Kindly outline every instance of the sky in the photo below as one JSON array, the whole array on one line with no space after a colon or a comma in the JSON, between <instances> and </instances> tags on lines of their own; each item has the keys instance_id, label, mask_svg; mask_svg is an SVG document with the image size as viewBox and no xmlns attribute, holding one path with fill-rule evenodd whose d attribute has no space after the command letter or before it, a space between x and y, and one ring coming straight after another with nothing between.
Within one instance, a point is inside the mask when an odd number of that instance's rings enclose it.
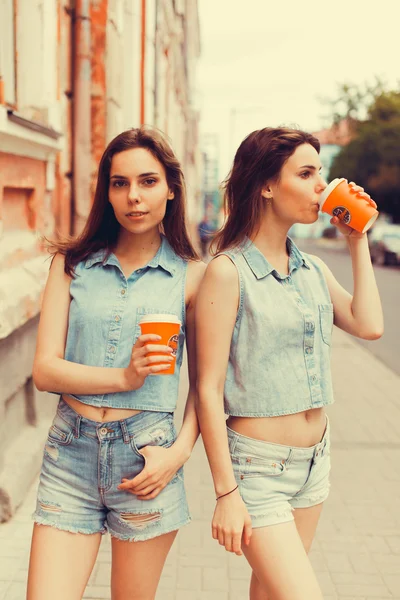
<instances>
[{"instance_id":1,"label":"sky","mask_svg":"<svg viewBox=\"0 0 400 600\"><path fill-rule=\"evenodd\" d=\"M334 99L337 95L338 85L345 82L359 84L374 82L374 75L382 78L394 88L400 79L400 0L279 0L198 0L201 35L201 52L197 80L197 103L201 113L200 131L202 135L216 134L221 178L225 176L232 162L235 150L245 136L252 131L265 126L294 125L309 131L317 131L328 124L329 108L321 102L321 98Z\"/></svg>"}]
</instances>

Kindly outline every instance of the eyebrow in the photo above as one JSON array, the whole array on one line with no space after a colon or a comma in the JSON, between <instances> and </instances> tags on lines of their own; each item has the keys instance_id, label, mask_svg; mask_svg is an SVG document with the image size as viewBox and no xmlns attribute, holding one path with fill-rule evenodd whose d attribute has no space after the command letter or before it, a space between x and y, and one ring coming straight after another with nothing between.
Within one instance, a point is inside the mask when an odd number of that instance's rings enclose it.
<instances>
[{"instance_id":1,"label":"eyebrow","mask_svg":"<svg viewBox=\"0 0 400 600\"><path fill-rule=\"evenodd\" d=\"M148 173L143 173L138 176L141 177L147 177L153 175L159 175L159 173L155 172L146 172ZM119 179L127 179L129 178L123 175L115 174L110 177L110 179L118 178Z\"/></svg>"},{"instance_id":2,"label":"eyebrow","mask_svg":"<svg viewBox=\"0 0 400 600\"><path fill-rule=\"evenodd\" d=\"M298 168L302 169L307 168L315 171L316 169L317 171L317 168L313 165L304 165ZM318 170L321 170L323 168L322 165L318 168Z\"/></svg>"}]
</instances>

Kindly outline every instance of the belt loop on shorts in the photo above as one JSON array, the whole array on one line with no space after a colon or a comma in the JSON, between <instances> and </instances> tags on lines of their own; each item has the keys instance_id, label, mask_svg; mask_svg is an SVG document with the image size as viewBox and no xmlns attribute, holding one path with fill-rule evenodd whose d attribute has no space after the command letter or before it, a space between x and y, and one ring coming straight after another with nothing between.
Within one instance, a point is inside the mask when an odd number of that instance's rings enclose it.
<instances>
[{"instance_id":1,"label":"belt loop on shorts","mask_svg":"<svg viewBox=\"0 0 400 600\"><path fill-rule=\"evenodd\" d=\"M121 428L123 436L123 440L126 444L130 443L130 437L126 424L125 420L121 420L120 423Z\"/></svg>"},{"instance_id":2,"label":"belt loop on shorts","mask_svg":"<svg viewBox=\"0 0 400 600\"><path fill-rule=\"evenodd\" d=\"M288 456L286 460L282 463L286 469L288 468L294 456L294 453L293 448L290 448Z\"/></svg>"},{"instance_id":3,"label":"belt loop on shorts","mask_svg":"<svg viewBox=\"0 0 400 600\"><path fill-rule=\"evenodd\" d=\"M82 418L81 415L78 415L75 422L74 431L74 436L77 440L79 438L80 434L80 426Z\"/></svg>"},{"instance_id":4,"label":"belt loop on shorts","mask_svg":"<svg viewBox=\"0 0 400 600\"><path fill-rule=\"evenodd\" d=\"M229 446L229 450L230 454L233 454L235 450L236 445L238 440L238 436L235 434L230 433L228 438Z\"/></svg>"}]
</instances>

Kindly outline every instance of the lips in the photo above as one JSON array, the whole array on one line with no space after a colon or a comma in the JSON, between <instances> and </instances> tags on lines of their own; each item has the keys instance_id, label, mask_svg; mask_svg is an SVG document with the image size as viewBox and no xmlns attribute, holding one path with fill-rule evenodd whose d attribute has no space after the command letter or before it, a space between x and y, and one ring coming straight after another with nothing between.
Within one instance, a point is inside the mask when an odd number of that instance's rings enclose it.
<instances>
[{"instance_id":1,"label":"lips","mask_svg":"<svg viewBox=\"0 0 400 600\"><path fill-rule=\"evenodd\" d=\"M138 217L143 216L149 213L145 212L142 212L136 211L135 212L131 212L126 214L127 217Z\"/></svg>"}]
</instances>

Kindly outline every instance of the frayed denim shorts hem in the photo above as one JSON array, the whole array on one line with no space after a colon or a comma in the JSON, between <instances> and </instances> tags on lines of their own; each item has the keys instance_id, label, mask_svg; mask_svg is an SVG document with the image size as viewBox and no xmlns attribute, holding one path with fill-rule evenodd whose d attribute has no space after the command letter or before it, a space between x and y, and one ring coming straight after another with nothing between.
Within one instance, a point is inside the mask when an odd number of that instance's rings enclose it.
<instances>
[{"instance_id":1,"label":"frayed denim shorts hem","mask_svg":"<svg viewBox=\"0 0 400 600\"><path fill-rule=\"evenodd\" d=\"M145 459L140 453L140 449L150 445L168 448L176 441L176 434L172 413L143 411L127 419L103 423L84 418L73 410L65 401L61 399L45 445L37 497L37 504L33 519L38 525L45 525L73 533L92 534L109 532L112 536L121 540L144 541L176 530L191 521L184 487L183 468L179 470L165 488L153 499L141 500L132 493L117 489L123 478L131 479L140 473L145 465Z\"/></svg>"},{"instance_id":2,"label":"frayed denim shorts hem","mask_svg":"<svg viewBox=\"0 0 400 600\"><path fill-rule=\"evenodd\" d=\"M192 521L191 517L189 516L184 520L168 527L159 527L157 533L153 531L150 533L137 533L119 532L115 531L108 526L103 527L99 530L97 526L91 527L87 527L72 525L68 522L63 523L60 519L56 522L51 519L42 516L36 511L32 516L34 522L38 525L43 525L56 528L61 531L78 534L91 535L100 533L102 535L109 533L111 537L119 540L132 542L143 541L178 530Z\"/></svg>"},{"instance_id":3,"label":"frayed denim shorts hem","mask_svg":"<svg viewBox=\"0 0 400 600\"><path fill-rule=\"evenodd\" d=\"M69 521L64 522L59 519L52 519L47 517L40 514L40 509L36 509L32 516L33 521L38 525L43 526L41 525L52 527L58 530L67 532L72 533L76 533L88 535L98 534L99 533L103 535L107 533L107 528L103 527L99 530L98 526L90 527L86 526L86 527L77 525L75 524L71 525Z\"/></svg>"},{"instance_id":4,"label":"frayed denim shorts hem","mask_svg":"<svg viewBox=\"0 0 400 600\"><path fill-rule=\"evenodd\" d=\"M330 454L330 441L329 420L321 441L312 447L300 448L271 443L247 437L227 428L230 453L235 476L241 496L247 507L254 528L274 525L294 520L293 512L297 509L308 508L320 504L326 500L329 494Z\"/></svg>"}]
</instances>

